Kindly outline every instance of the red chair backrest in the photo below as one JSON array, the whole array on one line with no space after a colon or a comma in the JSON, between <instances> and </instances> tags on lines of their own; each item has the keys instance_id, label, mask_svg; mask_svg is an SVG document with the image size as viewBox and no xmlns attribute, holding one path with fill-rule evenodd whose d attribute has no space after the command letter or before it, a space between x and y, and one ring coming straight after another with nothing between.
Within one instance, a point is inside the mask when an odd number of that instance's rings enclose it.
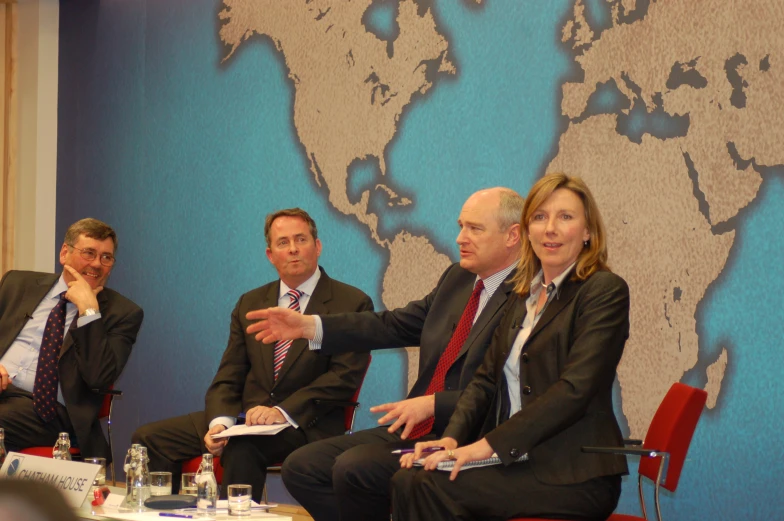
<instances>
[{"instance_id":1,"label":"red chair backrest","mask_svg":"<svg viewBox=\"0 0 784 521\"><path fill-rule=\"evenodd\" d=\"M345 431L348 432L353 431L353 425L356 411L356 407L352 406L345 407L344 416L344 423ZM372 359L372 355L369 355L369 360L358 386L351 399L352 402L358 402L359 396Z\"/></svg>"},{"instance_id":2,"label":"red chair backrest","mask_svg":"<svg viewBox=\"0 0 784 521\"><path fill-rule=\"evenodd\" d=\"M45 446L34 446L32 447L27 447L18 451L22 454L36 456L52 459L53 455L53 447ZM81 451L77 448L70 448L70 452L72 456L79 455Z\"/></svg>"},{"instance_id":3,"label":"red chair backrest","mask_svg":"<svg viewBox=\"0 0 784 521\"><path fill-rule=\"evenodd\" d=\"M659 406L651 422L643 444L643 448L670 453L666 476L662 486L673 492L677 487L683 465L697 424L705 405L707 398L707 392L676 382L672 386ZM661 458L641 458L638 473L656 482Z\"/></svg>"},{"instance_id":4,"label":"red chair backrest","mask_svg":"<svg viewBox=\"0 0 784 521\"><path fill-rule=\"evenodd\" d=\"M198 472L202 457L196 457L186 461L182 465L182 473L191 472ZM215 477L218 484L222 484L223 469L220 463L220 457L213 457L213 464Z\"/></svg>"},{"instance_id":5,"label":"red chair backrest","mask_svg":"<svg viewBox=\"0 0 784 521\"><path fill-rule=\"evenodd\" d=\"M114 397L112 394L105 394L101 407L98 414L98 418L101 419L108 418L111 411L112 401Z\"/></svg>"}]
</instances>

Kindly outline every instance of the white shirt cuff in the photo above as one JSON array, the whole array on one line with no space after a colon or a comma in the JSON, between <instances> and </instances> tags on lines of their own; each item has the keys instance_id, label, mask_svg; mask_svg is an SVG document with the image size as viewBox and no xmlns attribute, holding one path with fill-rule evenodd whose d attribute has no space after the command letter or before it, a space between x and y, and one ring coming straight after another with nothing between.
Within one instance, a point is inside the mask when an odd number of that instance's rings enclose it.
<instances>
[{"instance_id":1,"label":"white shirt cuff","mask_svg":"<svg viewBox=\"0 0 784 521\"><path fill-rule=\"evenodd\" d=\"M296 429L297 427L298 429L298 424L287 414L285 410L278 406L273 407L281 412L281 413L290 425Z\"/></svg>"},{"instance_id":2,"label":"white shirt cuff","mask_svg":"<svg viewBox=\"0 0 784 521\"><path fill-rule=\"evenodd\" d=\"M317 315L313 315L315 325L314 338L308 341L309 343L309 350L313 351L321 349L321 344L323 341L323 328L321 318Z\"/></svg>"},{"instance_id":3,"label":"white shirt cuff","mask_svg":"<svg viewBox=\"0 0 784 521\"><path fill-rule=\"evenodd\" d=\"M101 318L101 314L100 313L96 313L96 314L79 317L78 316L77 323L77 327L81 327L86 325L96 320Z\"/></svg>"},{"instance_id":4,"label":"white shirt cuff","mask_svg":"<svg viewBox=\"0 0 784 521\"><path fill-rule=\"evenodd\" d=\"M217 417L208 424L210 429L219 424L223 425L227 428L234 426L236 422L236 418L228 416L224 416L220 417Z\"/></svg>"}]
</instances>

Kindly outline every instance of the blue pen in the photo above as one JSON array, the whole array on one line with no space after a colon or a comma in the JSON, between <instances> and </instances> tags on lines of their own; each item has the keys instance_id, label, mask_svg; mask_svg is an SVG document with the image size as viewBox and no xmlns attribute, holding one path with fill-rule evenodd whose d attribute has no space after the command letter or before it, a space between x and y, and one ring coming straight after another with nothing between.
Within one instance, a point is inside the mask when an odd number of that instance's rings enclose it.
<instances>
[{"instance_id":1,"label":"blue pen","mask_svg":"<svg viewBox=\"0 0 784 521\"><path fill-rule=\"evenodd\" d=\"M160 512L158 516L164 517L185 518L190 519L194 518L194 516L185 514L180 514L164 512Z\"/></svg>"},{"instance_id":2,"label":"blue pen","mask_svg":"<svg viewBox=\"0 0 784 521\"><path fill-rule=\"evenodd\" d=\"M393 450L391 454L407 454L416 452L414 448L408 448L406 449L401 449ZM422 453L427 453L436 452L440 451L445 450L445 447L429 447L422 449Z\"/></svg>"}]
</instances>

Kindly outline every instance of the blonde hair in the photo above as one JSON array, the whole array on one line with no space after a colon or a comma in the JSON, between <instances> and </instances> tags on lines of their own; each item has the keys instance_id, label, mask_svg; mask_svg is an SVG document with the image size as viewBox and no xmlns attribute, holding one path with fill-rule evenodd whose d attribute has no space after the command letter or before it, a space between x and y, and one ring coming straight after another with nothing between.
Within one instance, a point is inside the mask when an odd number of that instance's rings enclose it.
<instances>
[{"instance_id":1,"label":"blonde hair","mask_svg":"<svg viewBox=\"0 0 784 521\"><path fill-rule=\"evenodd\" d=\"M562 173L550 173L538 180L531 189L524 204L521 220L522 250L516 276L512 279L515 285L514 291L525 297L530 291L530 284L541 268L541 262L535 254L529 240L528 226L535 211L557 190L563 188L570 190L580 198L584 207L585 217L590 239L578 256L572 280L585 280L594 273L601 270L610 271L607 261L606 232L597 204L589 188L581 178L568 176Z\"/></svg>"}]
</instances>

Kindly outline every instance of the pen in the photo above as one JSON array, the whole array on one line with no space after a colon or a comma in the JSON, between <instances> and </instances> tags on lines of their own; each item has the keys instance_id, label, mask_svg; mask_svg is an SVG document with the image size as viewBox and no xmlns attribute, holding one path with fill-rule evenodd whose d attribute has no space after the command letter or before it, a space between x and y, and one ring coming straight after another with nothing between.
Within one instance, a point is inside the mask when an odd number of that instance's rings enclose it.
<instances>
[{"instance_id":1,"label":"pen","mask_svg":"<svg viewBox=\"0 0 784 521\"><path fill-rule=\"evenodd\" d=\"M406 454L415 452L415 448L408 448L406 449L401 449L393 450L391 454ZM445 450L445 447L428 447L421 450L425 453L435 452Z\"/></svg>"},{"instance_id":2,"label":"pen","mask_svg":"<svg viewBox=\"0 0 784 521\"><path fill-rule=\"evenodd\" d=\"M162 512L158 515L162 517L184 518L186 518L191 519L195 517L192 515L181 514Z\"/></svg>"}]
</instances>

